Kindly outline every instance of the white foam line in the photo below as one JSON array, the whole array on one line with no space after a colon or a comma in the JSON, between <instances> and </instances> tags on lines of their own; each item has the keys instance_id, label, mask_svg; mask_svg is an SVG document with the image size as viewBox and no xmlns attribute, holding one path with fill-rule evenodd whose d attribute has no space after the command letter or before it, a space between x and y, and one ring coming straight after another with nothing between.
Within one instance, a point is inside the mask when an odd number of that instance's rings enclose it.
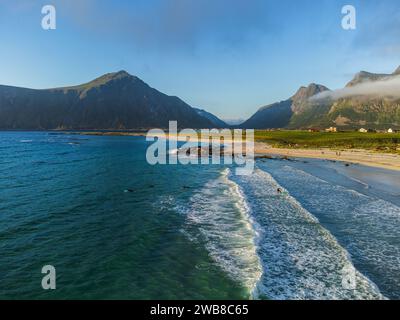
<instances>
[{"instance_id":1,"label":"white foam line","mask_svg":"<svg viewBox=\"0 0 400 320\"><path fill-rule=\"evenodd\" d=\"M251 214L251 210L241 189L239 185L233 181L229 179L230 170L226 169L223 174L228 182L232 187L231 189L233 194L237 196L239 200L236 204L241 213L244 220L248 229L251 230L254 235L253 238L253 242L259 263L261 267L260 269L263 270L262 265L262 261L258 254L258 243L260 238L261 228L254 220ZM260 271L257 282L253 286L251 289L251 296L254 300L259 298L258 285L262 277L262 271Z\"/></svg>"},{"instance_id":2,"label":"white foam line","mask_svg":"<svg viewBox=\"0 0 400 320\"><path fill-rule=\"evenodd\" d=\"M187 223L190 229L195 226L195 230L199 231L211 258L215 261L218 266L223 270L235 281L240 283L248 289L249 295L253 298L255 295L257 285L262 275L262 265L256 251L255 239L256 235L253 229L248 212L249 209L240 191L239 186L228 178L231 170L225 169L217 179L209 181L199 192L192 196L189 205L189 210L187 214Z\"/></svg>"},{"instance_id":3,"label":"white foam line","mask_svg":"<svg viewBox=\"0 0 400 320\"><path fill-rule=\"evenodd\" d=\"M351 261L349 253L344 248L340 246L335 237L326 229L321 226L317 218L301 206L301 204L293 197L289 193L285 200L286 201L291 204L292 208L303 215L308 223L317 224L320 228L319 234L320 236L324 235L323 239L331 244L328 246L335 250L342 251L342 256L348 261L336 262L337 266L343 263L354 269L356 273L358 282L362 283L363 290L370 290L370 293L364 292L365 296L384 298L379 291L378 287L369 279L355 269L353 264ZM258 174L258 178L265 180L269 185L267 186L274 188L280 188L287 192L283 187L279 185L275 179L270 174L259 169L257 169L254 175ZM309 286L322 285L321 293L324 293L324 283L319 280L312 279L313 274L308 274L309 278L299 277L305 281L304 285L310 290ZM293 288L287 288L288 292L288 296L284 293L275 294L272 298L295 298L303 295L299 293L291 291ZM345 291L339 288L335 288L331 293L331 298L338 298L347 296L347 294L339 291ZM294 246L291 250L297 250L301 253L305 249L301 247L301 243L293 243L290 245ZM260 257L260 260L263 266L265 276L268 277L266 271L270 266L265 265L266 261ZM263 286L261 276L259 282L256 287L261 291ZM332 261L333 256L325 256L327 257L322 257L323 261ZM319 269L324 267L321 265L311 265L312 270L316 268ZM266 288L265 294L271 295L271 288ZM307 293L316 298L316 294L311 292ZM256 229L254 219L251 219L252 223ZM307 255L299 258L312 258ZM321 254L327 254L322 249ZM283 232L291 232L290 229ZM262 246L262 244L258 243L258 247ZM310 266L306 262L306 268ZM295 287L294 290L298 290L300 288ZM280 249L285 250L285 246ZM252 212L249 208L248 213ZM269 261L267 262L270 264L273 262ZM295 281L300 279L294 278ZM319 259L317 256L313 258ZM297 253L294 251L291 254ZM264 226L268 228L270 226ZM287 252L283 254L289 254ZM274 235L272 231L272 236ZM250 183L254 181L250 181ZM260 247L257 251L259 251Z\"/></svg>"}]
</instances>

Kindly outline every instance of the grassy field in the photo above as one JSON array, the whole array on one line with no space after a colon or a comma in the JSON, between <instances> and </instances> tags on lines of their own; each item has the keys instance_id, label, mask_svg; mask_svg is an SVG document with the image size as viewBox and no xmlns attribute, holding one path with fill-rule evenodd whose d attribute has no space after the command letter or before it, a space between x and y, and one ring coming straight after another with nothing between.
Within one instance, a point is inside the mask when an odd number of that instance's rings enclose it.
<instances>
[{"instance_id":1,"label":"grassy field","mask_svg":"<svg viewBox=\"0 0 400 320\"><path fill-rule=\"evenodd\" d=\"M400 133L389 134L383 133L370 133L348 132L340 132L336 133L320 132L296 131L265 131L257 130L255 133L255 140L261 142L266 142L275 147L282 148L320 148L343 149L363 149L379 151L383 152L400 153Z\"/></svg>"}]
</instances>

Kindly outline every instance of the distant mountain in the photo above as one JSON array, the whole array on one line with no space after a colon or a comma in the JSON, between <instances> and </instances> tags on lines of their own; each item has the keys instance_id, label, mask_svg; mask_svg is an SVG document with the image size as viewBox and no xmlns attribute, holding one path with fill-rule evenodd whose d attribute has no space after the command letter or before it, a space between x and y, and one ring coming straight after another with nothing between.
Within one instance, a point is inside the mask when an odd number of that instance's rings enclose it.
<instances>
[{"instance_id":1,"label":"distant mountain","mask_svg":"<svg viewBox=\"0 0 400 320\"><path fill-rule=\"evenodd\" d=\"M269 105L258 110L250 119L243 123L240 127L257 129L280 128L298 129L313 128L325 128L335 126L344 129L351 129L363 127L379 129L384 128L400 128L400 67L391 74L377 74L364 71L357 73L344 89L331 91L323 85L311 84L306 87L301 87L296 94L287 100Z\"/></svg>"},{"instance_id":2,"label":"distant mountain","mask_svg":"<svg viewBox=\"0 0 400 320\"><path fill-rule=\"evenodd\" d=\"M391 74L376 74L363 71L357 74L346 86L345 90L350 93L354 91L354 94L349 94L334 101L333 102L326 117L329 122L339 127L348 128L366 127L377 129L400 128L400 66Z\"/></svg>"},{"instance_id":3,"label":"distant mountain","mask_svg":"<svg viewBox=\"0 0 400 320\"><path fill-rule=\"evenodd\" d=\"M367 82L371 82L380 80L384 80L397 75L400 71L400 67L392 74L382 74L372 73L364 71L362 71L356 74L352 80L346 85L346 87L350 87L361 84Z\"/></svg>"},{"instance_id":4,"label":"distant mountain","mask_svg":"<svg viewBox=\"0 0 400 320\"><path fill-rule=\"evenodd\" d=\"M167 128L169 120L177 120L180 127L195 128L210 128L215 125L206 117L201 115L193 108L177 97L166 95L154 89L138 78L123 71L112 73L106 74L88 83L76 86L41 90L30 89L7 86L0 86L0 129L28 129L32 130L51 129L127 129L150 128L156 127Z\"/></svg>"},{"instance_id":5,"label":"distant mountain","mask_svg":"<svg viewBox=\"0 0 400 320\"><path fill-rule=\"evenodd\" d=\"M347 87L352 87L361 84L370 83L372 82L390 80L396 78L400 75L400 65L394 72L389 74L381 73L373 73L365 71L361 71L355 75L353 79L345 86Z\"/></svg>"},{"instance_id":6,"label":"distant mountain","mask_svg":"<svg viewBox=\"0 0 400 320\"><path fill-rule=\"evenodd\" d=\"M272 128L284 128L289 126L293 126L292 122L296 120L296 115L306 113L310 107L309 98L319 93L329 89L321 85L315 84L311 84L307 87L302 87L289 99L260 108L252 117L239 126L245 128L263 129Z\"/></svg>"},{"instance_id":7,"label":"distant mountain","mask_svg":"<svg viewBox=\"0 0 400 320\"><path fill-rule=\"evenodd\" d=\"M253 116L243 123L239 125L239 127L246 128L258 129L275 128L282 128L287 126L293 114L291 107L292 104L291 99L265 106L259 109Z\"/></svg>"},{"instance_id":8,"label":"distant mountain","mask_svg":"<svg viewBox=\"0 0 400 320\"><path fill-rule=\"evenodd\" d=\"M318 101L314 101L309 99L319 94L330 92L328 88L322 85L315 84L311 83L308 87L301 87L297 92L291 99L292 100L292 104L291 108L293 112L293 114L289 122L286 127L291 129L295 129L311 127L325 127L326 125L324 116L329 110L329 105L330 101L326 102L322 100Z\"/></svg>"},{"instance_id":9,"label":"distant mountain","mask_svg":"<svg viewBox=\"0 0 400 320\"><path fill-rule=\"evenodd\" d=\"M237 126L245 122L246 120L247 119L237 118L232 118L226 119L226 118L222 120L230 126Z\"/></svg>"},{"instance_id":10,"label":"distant mountain","mask_svg":"<svg viewBox=\"0 0 400 320\"><path fill-rule=\"evenodd\" d=\"M213 114L202 109L196 108L193 109L201 116L211 121L213 124L215 128L228 128L229 126L228 124Z\"/></svg>"}]
</instances>

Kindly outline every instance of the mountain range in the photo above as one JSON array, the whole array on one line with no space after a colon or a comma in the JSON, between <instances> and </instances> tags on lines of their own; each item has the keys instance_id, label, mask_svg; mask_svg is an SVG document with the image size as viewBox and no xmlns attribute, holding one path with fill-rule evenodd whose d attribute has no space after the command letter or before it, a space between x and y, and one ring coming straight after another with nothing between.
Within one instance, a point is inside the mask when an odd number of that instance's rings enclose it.
<instances>
[{"instance_id":1,"label":"mountain range","mask_svg":"<svg viewBox=\"0 0 400 320\"><path fill-rule=\"evenodd\" d=\"M75 86L50 89L32 89L0 85L0 129L11 130L122 130L156 128L167 128L170 120L176 120L180 128L225 128L231 126L206 110L192 107L176 96L169 96L151 87L140 79L124 71L106 74L90 82ZM390 74L380 74L361 71L342 89L333 91L322 85L313 83L305 87L300 87L293 96L285 100L262 107L252 116L241 124L230 125L236 128L269 129L285 128L290 129L325 128L333 126L346 130L363 127L370 128L400 128L400 67Z\"/></svg>"},{"instance_id":2,"label":"mountain range","mask_svg":"<svg viewBox=\"0 0 400 320\"><path fill-rule=\"evenodd\" d=\"M325 86L313 83L306 87L302 87L289 99L262 107L251 117L238 127L244 128L265 129L279 128L298 129L317 128L321 129L333 126L346 130L364 127L375 129L386 128L400 128L400 67L390 74L379 74L362 71L356 74L352 80L342 89L332 91Z\"/></svg>"},{"instance_id":3,"label":"mountain range","mask_svg":"<svg viewBox=\"0 0 400 320\"><path fill-rule=\"evenodd\" d=\"M229 126L228 124L213 114L202 109L196 108L194 108L197 113L201 116L211 121L214 127L217 128L228 128Z\"/></svg>"},{"instance_id":4,"label":"mountain range","mask_svg":"<svg viewBox=\"0 0 400 320\"><path fill-rule=\"evenodd\" d=\"M116 129L120 130L146 128L167 128L169 120L177 120L179 127L190 128L209 128L218 127L222 123L218 118L207 113L196 110L177 97L164 94L152 88L137 77L131 75L124 71L109 73L87 83L77 86L40 90L6 86L0 86L0 129L13 129L36 130L57 129L61 130L72 129Z\"/></svg>"}]
</instances>

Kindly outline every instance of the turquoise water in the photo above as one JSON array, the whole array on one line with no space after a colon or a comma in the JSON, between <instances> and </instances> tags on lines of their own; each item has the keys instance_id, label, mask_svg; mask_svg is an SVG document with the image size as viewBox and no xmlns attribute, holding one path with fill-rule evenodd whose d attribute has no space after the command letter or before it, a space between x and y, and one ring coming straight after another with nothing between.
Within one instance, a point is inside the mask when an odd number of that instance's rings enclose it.
<instances>
[{"instance_id":1,"label":"turquoise water","mask_svg":"<svg viewBox=\"0 0 400 320\"><path fill-rule=\"evenodd\" d=\"M144 158L148 144L143 137L119 137L72 135L41 132L2 132L0 138L0 299L74 299L248 299L252 298L291 299L375 299L400 297L400 209L393 196L381 190L375 193L325 165L321 166L322 177L317 165L282 161L259 162L253 176L237 177L231 167L221 166L174 165L149 166ZM41 267L48 264L54 265L57 271L57 290L44 291L41 287ZM346 267L354 267L357 287L351 290L342 286L342 270ZM276 189L284 188L285 195L278 195Z\"/></svg>"}]
</instances>

